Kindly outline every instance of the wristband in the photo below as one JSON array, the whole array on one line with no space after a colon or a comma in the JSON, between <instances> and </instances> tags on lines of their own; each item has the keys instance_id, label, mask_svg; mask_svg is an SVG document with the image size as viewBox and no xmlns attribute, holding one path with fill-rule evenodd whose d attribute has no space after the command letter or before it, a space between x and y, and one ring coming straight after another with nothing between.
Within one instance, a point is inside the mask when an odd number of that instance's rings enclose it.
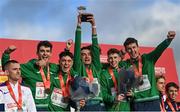
<instances>
[{"instance_id":1,"label":"wristband","mask_svg":"<svg viewBox=\"0 0 180 112\"><path fill-rule=\"evenodd\" d=\"M78 22L77 26L81 27L81 24L79 23Z\"/></svg>"},{"instance_id":2,"label":"wristband","mask_svg":"<svg viewBox=\"0 0 180 112\"><path fill-rule=\"evenodd\" d=\"M92 28L96 28L96 26L92 26Z\"/></svg>"}]
</instances>

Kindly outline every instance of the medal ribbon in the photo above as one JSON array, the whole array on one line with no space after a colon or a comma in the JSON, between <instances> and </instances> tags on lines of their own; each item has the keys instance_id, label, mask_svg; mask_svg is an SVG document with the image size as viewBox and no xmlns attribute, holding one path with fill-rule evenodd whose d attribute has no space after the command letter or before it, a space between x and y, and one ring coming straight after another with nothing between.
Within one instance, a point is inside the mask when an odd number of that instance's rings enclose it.
<instances>
[{"instance_id":1,"label":"medal ribbon","mask_svg":"<svg viewBox=\"0 0 180 112\"><path fill-rule=\"evenodd\" d=\"M160 106L161 112L166 112L164 104L164 98L162 96Z\"/></svg>"},{"instance_id":2,"label":"medal ribbon","mask_svg":"<svg viewBox=\"0 0 180 112\"><path fill-rule=\"evenodd\" d=\"M94 78L93 77L92 70L87 68L86 66L86 72L90 81L91 82L92 82Z\"/></svg>"},{"instance_id":3,"label":"medal ribbon","mask_svg":"<svg viewBox=\"0 0 180 112\"><path fill-rule=\"evenodd\" d=\"M40 67L40 73L45 87L45 89L49 89L50 87L50 74L49 65L47 68L47 80L45 74L42 67Z\"/></svg>"},{"instance_id":4,"label":"medal ribbon","mask_svg":"<svg viewBox=\"0 0 180 112\"><path fill-rule=\"evenodd\" d=\"M176 112L176 111L173 106L168 97L167 99L167 103L172 111L172 112ZM178 111L177 105L176 103L176 108Z\"/></svg>"},{"instance_id":5,"label":"medal ribbon","mask_svg":"<svg viewBox=\"0 0 180 112\"><path fill-rule=\"evenodd\" d=\"M137 69L135 62L134 64L132 60L130 60L130 61L133 66L134 71L135 73L136 78L137 77L142 75L142 68L143 64L142 63L142 59L140 55L138 58L138 67Z\"/></svg>"},{"instance_id":6,"label":"medal ribbon","mask_svg":"<svg viewBox=\"0 0 180 112\"><path fill-rule=\"evenodd\" d=\"M68 97L70 95L69 86L69 80L71 80L71 76L69 72L66 80L66 85L64 82L62 72L59 73L60 86L62 90L62 94L64 97Z\"/></svg>"},{"instance_id":7,"label":"medal ribbon","mask_svg":"<svg viewBox=\"0 0 180 112\"><path fill-rule=\"evenodd\" d=\"M10 81L6 81L6 84L11 96L16 103L18 107L18 109L22 109L22 93L20 84L18 82L18 94L19 98L18 96L18 101L16 100L15 95L11 86L9 82Z\"/></svg>"},{"instance_id":8,"label":"medal ribbon","mask_svg":"<svg viewBox=\"0 0 180 112\"><path fill-rule=\"evenodd\" d=\"M109 74L111 75L114 85L116 92L118 90L117 86L117 82L115 77L114 74L113 70L110 68L108 68Z\"/></svg>"}]
</instances>

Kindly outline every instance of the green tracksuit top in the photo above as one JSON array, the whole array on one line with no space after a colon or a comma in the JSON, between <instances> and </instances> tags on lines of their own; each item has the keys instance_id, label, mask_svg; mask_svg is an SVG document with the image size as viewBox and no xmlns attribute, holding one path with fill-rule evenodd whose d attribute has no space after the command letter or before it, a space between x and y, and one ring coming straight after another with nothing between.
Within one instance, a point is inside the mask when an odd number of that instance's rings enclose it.
<instances>
[{"instance_id":1,"label":"green tracksuit top","mask_svg":"<svg viewBox=\"0 0 180 112\"><path fill-rule=\"evenodd\" d=\"M39 71L39 67L35 64L37 60L38 59L32 59L26 63L22 64L20 64L21 70L22 82L23 80L24 85L28 86L31 89L34 100L37 108L44 108L48 110L49 94L44 94L44 90L43 92L44 86L42 86L43 82L41 75ZM58 70L58 66L55 64L51 63L49 64L50 70L50 79L52 83L52 80L55 74L57 74ZM2 58L2 65L4 65L10 58L9 54L7 54L3 53ZM46 76L47 78L47 68L45 68L43 69Z\"/></svg>"},{"instance_id":2,"label":"green tracksuit top","mask_svg":"<svg viewBox=\"0 0 180 112\"><path fill-rule=\"evenodd\" d=\"M103 99L105 103L107 110L112 111L130 111L130 102L125 100L122 100L124 101L117 103L116 101L115 103L115 98L117 95L117 91L115 90L115 86L111 76L108 69L106 69L102 71L101 74L101 81L100 81L102 88L102 93ZM115 69L113 69L113 71L117 84L118 87L119 85L120 81L119 83L120 78L117 70Z\"/></svg>"},{"instance_id":3,"label":"green tracksuit top","mask_svg":"<svg viewBox=\"0 0 180 112\"><path fill-rule=\"evenodd\" d=\"M62 92L61 94L62 90L62 87L61 89L59 77L60 71L58 75L57 73L56 76L54 76L53 82L51 86L51 94L50 99L49 106L48 106L50 111L70 111L70 105L67 103L65 103L61 102L62 98ZM63 80L66 86L67 77L68 79L67 75L68 77L67 73L62 72L62 70L60 70L63 77ZM72 78L76 76L77 74L72 68L70 71L70 74Z\"/></svg>"},{"instance_id":4,"label":"green tracksuit top","mask_svg":"<svg viewBox=\"0 0 180 112\"><path fill-rule=\"evenodd\" d=\"M86 68L84 64L81 59L81 27L77 27L75 37L75 42L74 57L74 63L73 67L75 71L79 73L80 75L84 77L88 77L88 76L86 72ZM98 79L98 83L100 79L101 78L99 78L102 66L101 67L100 58L100 53L98 44L97 35L92 35L92 46L91 48L92 62L90 66L89 65L89 69L93 70L92 71L93 77ZM93 98L96 100L102 100L101 93L101 91L99 97Z\"/></svg>"},{"instance_id":5,"label":"green tracksuit top","mask_svg":"<svg viewBox=\"0 0 180 112\"><path fill-rule=\"evenodd\" d=\"M147 54L144 54L141 56L142 60L142 73L145 80L144 80L144 84L146 84L146 87L140 89L136 89L135 87L134 96L134 101L137 102L151 101L154 100L159 99L159 93L156 87L155 71L154 67L155 67L156 60L157 61L163 52L170 44L172 40L171 39L167 39L165 40L158 45L153 51ZM131 59L127 59L126 62L126 67L132 67L130 60ZM133 62L135 63L138 68L138 61Z\"/></svg>"}]
</instances>

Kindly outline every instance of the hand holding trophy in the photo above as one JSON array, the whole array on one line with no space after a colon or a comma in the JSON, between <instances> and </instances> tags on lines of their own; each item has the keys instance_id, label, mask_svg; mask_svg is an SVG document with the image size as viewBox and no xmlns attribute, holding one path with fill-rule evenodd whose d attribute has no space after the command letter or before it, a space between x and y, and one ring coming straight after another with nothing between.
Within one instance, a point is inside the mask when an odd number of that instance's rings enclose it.
<instances>
[{"instance_id":1,"label":"hand holding trophy","mask_svg":"<svg viewBox=\"0 0 180 112\"><path fill-rule=\"evenodd\" d=\"M80 16L81 20L81 22L90 22L90 18L91 20L93 18L93 14L84 12L86 11L86 7L82 6L80 6L76 9L78 9L78 12Z\"/></svg>"},{"instance_id":2,"label":"hand holding trophy","mask_svg":"<svg viewBox=\"0 0 180 112\"><path fill-rule=\"evenodd\" d=\"M91 23L92 31L92 35L96 35L97 34L96 30L96 26L94 17L92 13L87 13L85 12L86 8L87 7L81 6L80 6L76 9L78 9L78 14L79 12L78 18L78 22L77 26L81 27L81 22L87 22Z\"/></svg>"}]
</instances>

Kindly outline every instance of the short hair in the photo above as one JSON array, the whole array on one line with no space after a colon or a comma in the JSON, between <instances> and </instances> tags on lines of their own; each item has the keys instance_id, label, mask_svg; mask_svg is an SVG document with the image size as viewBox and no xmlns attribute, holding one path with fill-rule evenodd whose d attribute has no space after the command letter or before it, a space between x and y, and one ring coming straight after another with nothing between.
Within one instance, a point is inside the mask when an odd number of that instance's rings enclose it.
<instances>
[{"instance_id":1,"label":"short hair","mask_svg":"<svg viewBox=\"0 0 180 112\"><path fill-rule=\"evenodd\" d=\"M125 40L124 44L124 48L125 47L130 44L135 43L136 43L137 47L138 46L138 42L135 38L129 37Z\"/></svg>"},{"instance_id":2,"label":"short hair","mask_svg":"<svg viewBox=\"0 0 180 112\"><path fill-rule=\"evenodd\" d=\"M81 48L81 52L83 50L89 50L91 53L92 45L87 45L89 46L85 46ZM99 51L101 55L101 49L99 45L98 48L99 46Z\"/></svg>"},{"instance_id":3,"label":"short hair","mask_svg":"<svg viewBox=\"0 0 180 112\"><path fill-rule=\"evenodd\" d=\"M121 55L119 50L115 48L112 48L108 50L107 54L108 56L112 54L116 54L115 53L119 55L120 57Z\"/></svg>"},{"instance_id":4,"label":"short hair","mask_svg":"<svg viewBox=\"0 0 180 112\"><path fill-rule=\"evenodd\" d=\"M8 61L4 64L3 69L4 71L8 69L9 65L13 63L13 64L16 63L20 63L18 61L14 60L10 60Z\"/></svg>"},{"instance_id":5,"label":"short hair","mask_svg":"<svg viewBox=\"0 0 180 112\"><path fill-rule=\"evenodd\" d=\"M71 52L67 51L64 51L59 54L59 59L60 59L65 56L69 56L72 60L74 58L73 54Z\"/></svg>"},{"instance_id":6,"label":"short hair","mask_svg":"<svg viewBox=\"0 0 180 112\"><path fill-rule=\"evenodd\" d=\"M159 79L163 78L162 79L166 80L165 76L163 75L157 75L156 78L156 83Z\"/></svg>"},{"instance_id":7,"label":"short hair","mask_svg":"<svg viewBox=\"0 0 180 112\"><path fill-rule=\"evenodd\" d=\"M92 45L87 45L89 46L85 46L81 48L81 52L83 50L90 50L91 52Z\"/></svg>"},{"instance_id":8,"label":"short hair","mask_svg":"<svg viewBox=\"0 0 180 112\"><path fill-rule=\"evenodd\" d=\"M48 41L46 40L44 41L40 41L37 46L37 52L38 52L41 46L50 47L51 52L52 50L53 45Z\"/></svg>"},{"instance_id":9,"label":"short hair","mask_svg":"<svg viewBox=\"0 0 180 112\"><path fill-rule=\"evenodd\" d=\"M179 90L179 86L175 83L174 82L171 82L167 83L165 87L167 93L170 87L174 87L178 90Z\"/></svg>"}]
</instances>

